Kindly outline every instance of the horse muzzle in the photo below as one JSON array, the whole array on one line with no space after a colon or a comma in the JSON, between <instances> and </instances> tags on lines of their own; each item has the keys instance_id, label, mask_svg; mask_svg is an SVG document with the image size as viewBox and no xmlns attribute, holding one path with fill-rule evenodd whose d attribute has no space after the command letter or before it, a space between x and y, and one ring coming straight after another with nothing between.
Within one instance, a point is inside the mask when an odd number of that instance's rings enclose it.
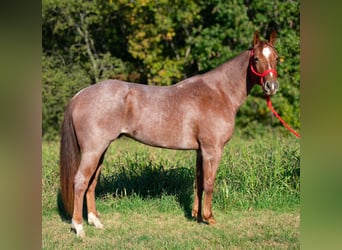
<instances>
[{"instance_id":1,"label":"horse muzzle","mask_svg":"<svg viewBox=\"0 0 342 250\"><path fill-rule=\"evenodd\" d=\"M264 92L266 95L271 96L275 94L279 88L279 85L277 81L266 81L263 86Z\"/></svg>"}]
</instances>

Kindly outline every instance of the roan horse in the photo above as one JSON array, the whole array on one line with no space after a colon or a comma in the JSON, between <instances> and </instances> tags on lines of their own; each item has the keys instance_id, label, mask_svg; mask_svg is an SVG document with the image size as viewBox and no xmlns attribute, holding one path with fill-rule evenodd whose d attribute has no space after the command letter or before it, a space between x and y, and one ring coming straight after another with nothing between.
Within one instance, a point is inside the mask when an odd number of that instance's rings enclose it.
<instances>
[{"instance_id":1,"label":"roan horse","mask_svg":"<svg viewBox=\"0 0 342 250\"><path fill-rule=\"evenodd\" d=\"M95 202L95 189L102 166L105 153L111 142L121 136L125 135L145 144L158 147L173 149L191 149L197 151L196 172L196 188L192 214L198 222L203 221L209 224L215 223L212 211L212 198L215 178L224 146L232 137L236 113L239 107L243 103L254 84L261 84L265 95L270 96L275 94L278 88L276 65L277 61L277 54L273 46L276 39L276 32L271 33L269 41L262 41L258 32L254 32L253 47L213 70L204 74L191 77L171 86L165 87L149 86L115 80L107 80L88 87L78 92L71 100L66 109L61 134L60 161L60 174L61 194L66 212L72 216L72 227L76 232L77 236L84 236L82 217L83 199L85 194L88 213L88 223L93 224L98 229L103 227L98 217ZM204 191L203 210L202 208L202 196Z\"/></svg>"}]
</instances>

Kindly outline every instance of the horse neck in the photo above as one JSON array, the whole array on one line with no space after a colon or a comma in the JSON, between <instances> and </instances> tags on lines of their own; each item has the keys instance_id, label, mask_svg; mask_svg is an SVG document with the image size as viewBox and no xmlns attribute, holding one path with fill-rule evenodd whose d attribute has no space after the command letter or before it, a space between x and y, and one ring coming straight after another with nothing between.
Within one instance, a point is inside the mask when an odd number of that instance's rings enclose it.
<instances>
[{"instance_id":1,"label":"horse neck","mask_svg":"<svg viewBox=\"0 0 342 250\"><path fill-rule=\"evenodd\" d=\"M251 90L254 85L251 80L249 65L250 52L249 50L243 52L231 60L218 67L217 70L221 76L221 81L219 81L220 90L225 93L226 97L232 104L236 111L243 103L247 97Z\"/></svg>"}]
</instances>

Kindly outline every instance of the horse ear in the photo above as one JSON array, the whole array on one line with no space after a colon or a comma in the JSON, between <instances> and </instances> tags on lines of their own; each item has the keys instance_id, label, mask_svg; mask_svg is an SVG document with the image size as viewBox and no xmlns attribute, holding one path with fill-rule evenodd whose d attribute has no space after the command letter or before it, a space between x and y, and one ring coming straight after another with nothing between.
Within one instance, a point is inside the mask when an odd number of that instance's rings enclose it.
<instances>
[{"instance_id":1,"label":"horse ear","mask_svg":"<svg viewBox=\"0 0 342 250\"><path fill-rule=\"evenodd\" d=\"M254 46L260 42L260 36L258 31L255 31L253 40L253 44Z\"/></svg>"},{"instance_id":2,"label":"horse ear","mask_svg":"<svg viewBox=\"0 0 342 250\"><path fill-rule=\"evenodd\" d=\"M269 41L271 45L274 45L276 40L277 35L276 32L277 31L273 31L270 35L270 37Z\"/></svg>"}]
</instances>

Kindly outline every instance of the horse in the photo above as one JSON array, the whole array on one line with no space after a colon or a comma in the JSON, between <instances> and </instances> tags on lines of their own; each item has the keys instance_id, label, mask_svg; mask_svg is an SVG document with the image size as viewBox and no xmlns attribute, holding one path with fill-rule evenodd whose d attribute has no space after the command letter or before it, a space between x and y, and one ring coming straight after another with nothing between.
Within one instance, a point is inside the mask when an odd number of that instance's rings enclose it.
<instances>
[{"instance_id":1,"label":"horse","mask_svg":"<svg viewBox=\"0 0 342 250\"><path fill-rule=\"evenodd\" d=\"M268 40L262 40L257 30L253 36L252 47L207 73L193 76L170 86L151 86L117 80L106 80L84 88L71 98L66 108L61 129L60 158L60 190L63 204L67 215L72 216L71 227L82 238L85 234L82 224L83 199L85 195L88 215L87 220L97 228L103 228L96 209L95 198L95 189L102 166L106 150L113 141L121 136L126 136L151 146L171 149L186 150L196 150L195 192L192 215L196 220L210 225L216 223L212 210L212 200L215 178L224 147L231 138L233 133L236 113L255 84L261 84L265 96L271 96L275 94L279 87L276 68L277 60L277 53L274 47L276 32L271 33Z\"/></svg>"}]
</instances>

